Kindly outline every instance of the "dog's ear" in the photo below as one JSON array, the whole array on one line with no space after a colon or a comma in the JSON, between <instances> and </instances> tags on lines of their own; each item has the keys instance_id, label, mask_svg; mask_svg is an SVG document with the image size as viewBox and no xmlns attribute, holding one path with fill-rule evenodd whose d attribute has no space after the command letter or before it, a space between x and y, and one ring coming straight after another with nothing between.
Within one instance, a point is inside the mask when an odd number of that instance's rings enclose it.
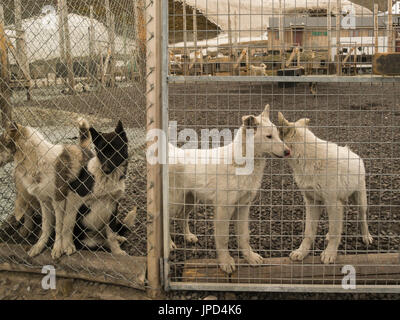
<instances>
[{"instance_id":1,"label":"dog's ear","mask_svg":"<svg viewBox=\"0 0 400 320\"><path fill-rule=\"evenodd\" d=\"M98 141L98 139L100 135L97 130L92 127L89 128L89 129L92 139L93 143L94 142Z\"/></svg>"},{"instance_id":2,"label":"dog's ear","mask_svg":"<svg viewBox=\"0 0 400 320\"><path fill-rule=\"evenodd\" d=\"M247 129L256 129L257 125L257 120L255 116L254 115L251 115L247 116L243 116L242 119L243 126Z\"/></svg>"},{"instance_id":3,"label":"dog's ear","mask_svg":"<svg viewBox=\"0 0 400 320\"><path fill-rule=\"evenodd\" d=\"M124 130L123 125L121 120L120 119L115 130L116 133L119 134L123 132L124 132Z\"/></svg>"},{"instance_id":4,"label":"dog's ear","mask_svg":"<svg viewBox=\"0 0 400 320\"><path fill-rule=\"evenodd\" d=\"M119 137L126 141L127 141L127 136L125 131L121 120L118 123L116 130L115 128L115 133L118 134Z\"/></svg>"},{"instance_id":5,"label":"dog's ear","mask_svg":"<svg viewBox=\"0 0 400 320\"><path fill-rule=\"evenodd\" d=\"M278 112L278 124L281 126L290 126L290 123L289 122L284 116L281 112Z\"/></svg>"},{"instance_id":6,"label":"dog's ear","mask_svg":"<svg viewBox=\"0 0 400 320\"><path fill-rule=\"evenodd\" d=\"M270 114L270 106L268 103L265 107L264 111L262 112L262 116L265 118L269 118Z\"/></svg>"},{"instance_id":7,"label":"dog's ear","mask_svg":"<svg viewBox=\"0 0 400 320\"><path fill-rule=\"evenodd\" d=\"M311 120L307 118L304 118L299 120L296 122L296 124L299 128L300 127L307 127Z\"/></svg>"},{"instance_id":8,"label":"dog's ear","mask_svg":"<svg viewBox=\"0 0 400 320\"><path fill-rule=\"evenodd\" d=\"M292 130L296 130L295 129L291 124L284 116L280 111L278 114L278 130L282 138L283 137L287 136Z\"/></svg>"}]
</instances>

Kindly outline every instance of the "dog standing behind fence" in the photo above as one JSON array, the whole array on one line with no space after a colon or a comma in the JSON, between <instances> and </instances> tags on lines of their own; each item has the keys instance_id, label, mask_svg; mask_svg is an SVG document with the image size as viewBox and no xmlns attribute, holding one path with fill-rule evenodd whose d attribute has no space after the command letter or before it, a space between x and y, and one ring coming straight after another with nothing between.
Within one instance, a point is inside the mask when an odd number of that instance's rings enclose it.
<instances>
[{"instance_id":1,"label":"dog standing behind fence","mask_svg":"<svg viewBox=\"0 0 400 320\"><path fill-rule=\"evenodd\" d=\"M190 231L187 218L194 203L199 201L207 204L211 204L215 207L214 222L214 231L218 263L222 270L227 273L232 273L235 269L235 263L228 250L230 219L234 217L240 252L249 264L254 265L262 263L262 257L254 252L249 244L249 211L251 203L260 188L266 163L265 154L274 155L278 157L286 157L290 155L290 149L280 140L278 130L269 118L269 104L259 116L248 115L242 118L243 123L231 144L226 146L208 150L196 149L181 149L169 144L169 172L170 178L169 199L171 204L170 209L170 217L182 217L182 229L185 234L185 238L190 244L198 241L197 237ZM224 161L227 156L232 156L238 149L243 152L246 141L246 132L249 128L254 130L254 168L249 175L237 175L237 166L233 163L228 164ZM171 249L177 248L171 239ZM217 159L218 163L206 160ZM186 162L184 164L178 163L182 161Z\"/></svg>"},{"instance_id":2,"label":"dog standing behind fence","mask_svg":"<svg viewBox=\"0 0 400 320\"><path fill-rule=\"evenodd\" d=\"M347 147L341 147L333 143L322 140L315 136L307 127L310 119L301 119L294 123L288 121L279 112L279 123L281 136L292 151L292 156L289 161L296 182L303 195L306 206L306 217L305 236L299 248L290 254L291 260L302 260L308 255L316 236L317 229L322 209L322 204L326 206L329 219L329 231L327 235L328 245L321 255L321 261L326 264L335 262L343 228L343 205L351 197L359 207L359 215L363 242L367 245L372 243L372 238L368 230L367 217L367 200L365 178L365 167L362 159Z\"/></svg>"}]
</instances>

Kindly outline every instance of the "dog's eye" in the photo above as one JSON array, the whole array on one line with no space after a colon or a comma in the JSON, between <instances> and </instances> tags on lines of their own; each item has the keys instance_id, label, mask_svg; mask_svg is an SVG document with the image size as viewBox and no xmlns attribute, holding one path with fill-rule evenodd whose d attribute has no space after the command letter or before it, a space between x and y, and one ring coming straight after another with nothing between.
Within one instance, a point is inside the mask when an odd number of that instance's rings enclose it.
<instances>
[{"instance_id":1,"label":"dog's eye","mask_svg":"<svg viewBox=\"0 0 400 320\"><path fill-rule=\"evenodd\" d=\"M267 135L268 140L269 139L272 139L272 135Z\"/></svg>"}]
</instances>

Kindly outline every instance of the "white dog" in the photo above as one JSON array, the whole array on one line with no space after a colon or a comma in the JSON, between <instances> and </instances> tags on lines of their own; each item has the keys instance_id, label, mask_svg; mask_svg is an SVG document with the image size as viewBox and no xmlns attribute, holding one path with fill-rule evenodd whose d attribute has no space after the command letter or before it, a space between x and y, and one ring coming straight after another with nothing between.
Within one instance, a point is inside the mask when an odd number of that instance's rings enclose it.
<instances>
[{"instance_id":1,"label":"white dog","mask_svg":"<svg viewBox=\"0 0 400 320\"><path fill-rule=\"evenodd\" d=\"M250 66L250 75L253 76L262 76L266 75L266 71L267 67L264 63L261 63L259 67L251 65Z\"/></svg>"},{"instance_id":2,"label":"white dog","mask_svg":"<svg viewBox=\"0 0 400 320\"><path fill-rule=\"evenodd\" d=\"M321 261L326 264L335 262L337 250L340 243L343 225L343 205L351 197L359 208L359 216L361 223L361 229L363 241L367 245L372 243L372 238L368 230L367 219L367 202L365 178L365 167L362 159L347 147L341 147L333 143L322 140L315 136L307 127L310 119L301 119L294 123L287 121L281 113L279 113L279 123L281 136L292 152L289 164L293 170L294 178L303 195L306 206L306 217L305 236L299 248L290 254L291 260L303 260L308 254L315 239L319 220L323 204L327 207L329 222L329 231L327 235L328 245L321 255Z\"/></svg>"},{"instance_id":3,"label":"white dog","mask_svg":"<svg viewBox=\"0 0 400 320\"><path fill-rule=\"evenodd\" d=\"M262 263L262 257L254 252L249 245L249 224L248 220L250 205L260 188L266 163L265 154L274 155L278 157L286 157L290 155L290 151L280 138L277 128L269 119L269 106L267 105L264 111L258 116L246 116L242 118L243 125L239 129L232 143L225 146L208 150L196 149L181 149L169 144L169 166L170 184L169 199L171 204L170 209L170 217L181 217L186 241L193 243L198 241L197 237L189 230L187 215L195 201L213 205L215 209L214 222L214 231L217 253L218 264L225 273L232 273L235 269L235 263L228 251L229 227L230 219L234 217L239 248L243 256L249 264L254 265ZM238 153L243 155L244 147L247 151L254 146L254 155L251 159L254 163L254 169L246 175L237 175L238 165L233 163L227 164L226 159ZM246 138L249 129L254 129L254 145L248 145ZM176 248L171 239L171 249ZM178 164L182 159L185 164Z\"/></svg>"}]
</instances>

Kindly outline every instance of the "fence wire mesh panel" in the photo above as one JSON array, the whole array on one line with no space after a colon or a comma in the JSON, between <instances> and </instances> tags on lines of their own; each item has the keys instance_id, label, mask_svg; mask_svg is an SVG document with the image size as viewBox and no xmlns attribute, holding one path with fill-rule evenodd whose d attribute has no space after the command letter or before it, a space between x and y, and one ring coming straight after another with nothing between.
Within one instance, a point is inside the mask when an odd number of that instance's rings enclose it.
<instances>
[{"instance_id":1,"label":"fence wire mesh panel","mask_svg":"<svg viewBox=\"0 0 400 320\"><path fill-rule=\"evenodd\" d=\"M63 0L34 1L24 0L5 0L1 2L0 21L2 135L0 139L1 158L0 179L1 190L0 195L0 249L1 261L36 269L41 263L54 264L61 271L84 274L86 278L115 282L142 288L146 287L146 163L145 159L146 89L146 1L127 1L91 0L85 1Z\"/></svg>"},{"instance_id":2,"label":"fence wire mesh panel","mask_svg":"<svg viewBox=\"0 0 400 320\"><path fill-rule=\"evenodd\" d=\"M166 211L164 228L166 261L165 284L170 289L260 291L341 291L346 289L369 292L399 291L399 187L399 84L395 63L398 59L398 3L386 1L309 0L305 1L271 0L250 1L224 0L169 1L168 46L168 125L169 132L168 179L163 182Z\"/></svg>"}]
</instances>

